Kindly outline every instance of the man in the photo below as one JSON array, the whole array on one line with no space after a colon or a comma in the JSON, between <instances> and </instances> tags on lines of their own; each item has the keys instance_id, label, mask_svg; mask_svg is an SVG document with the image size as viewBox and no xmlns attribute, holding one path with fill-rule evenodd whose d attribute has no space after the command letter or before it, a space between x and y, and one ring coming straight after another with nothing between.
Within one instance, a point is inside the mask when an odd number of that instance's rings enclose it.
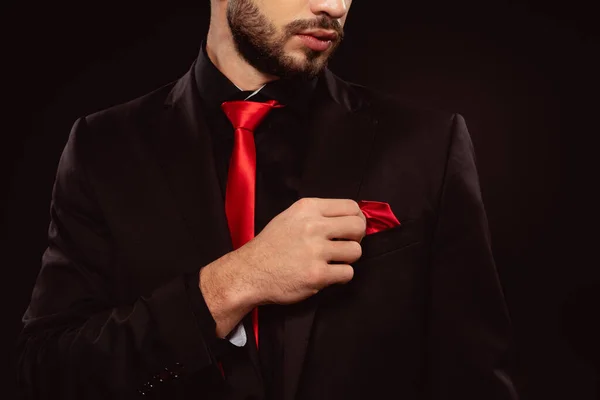
<instances>
[{"instance_id":1,"label":"man","mask_svg":"<svg viewBox=\"0 0 600 400\"><path fill-rule=\"evenodd\" d=\"M501 365L508 343L508 319L493 260L471 142L462 116L410 109L357 85L344 82L325 67L340 41L351 0L212 0L209 34L189 72L177 81L139 99L77 120L61 157L53 192L49 241L20 336L19 380L28 397L65 399L159 397L171 399L357 399L372 398L427 399L510 399L515 393Z\"/></svg>"}]
</instances>

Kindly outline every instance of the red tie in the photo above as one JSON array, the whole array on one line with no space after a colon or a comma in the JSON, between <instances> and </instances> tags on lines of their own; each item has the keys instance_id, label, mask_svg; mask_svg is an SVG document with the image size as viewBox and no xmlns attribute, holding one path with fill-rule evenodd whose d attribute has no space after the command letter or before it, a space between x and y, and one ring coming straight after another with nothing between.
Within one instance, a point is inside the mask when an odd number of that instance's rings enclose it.
<instances>
[{"instance_id":1,"label":"red tie","mask_svg":"<svg viewBox=\"0 0 600 400\"><path fill-rule=\"evenodd\" d=\"M224 102L221 107L231 122L235 130L234 144L228 172L228 179L226 187L225 209L234 250L242 246L254 237L256 157L254 138L254 130L272 108L284 107L273 100L264 103L245 101L234 101ZM258 307L252 311L253 328L257 349L259 344L258 331Z\"/></svg>"}]
</instances>

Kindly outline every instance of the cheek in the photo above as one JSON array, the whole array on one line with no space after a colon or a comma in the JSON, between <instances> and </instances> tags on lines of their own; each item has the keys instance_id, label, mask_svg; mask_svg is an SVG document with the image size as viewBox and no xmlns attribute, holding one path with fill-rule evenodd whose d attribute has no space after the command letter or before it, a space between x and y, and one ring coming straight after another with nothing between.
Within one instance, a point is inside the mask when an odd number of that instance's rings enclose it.
<instances>
[{"instance_id":1,"label":"cheek","mask_svg":"<svg viewBox=\"0 0 600 400\"><path fill-rule=\"evenodd\" d=\"M293 20L295 15L298 15L301 10L296 5L297 2L293 1L269 0L261 0L256 2L263 14L273 22L279 25L288 21Z\"/></svg>"}]
</instances>

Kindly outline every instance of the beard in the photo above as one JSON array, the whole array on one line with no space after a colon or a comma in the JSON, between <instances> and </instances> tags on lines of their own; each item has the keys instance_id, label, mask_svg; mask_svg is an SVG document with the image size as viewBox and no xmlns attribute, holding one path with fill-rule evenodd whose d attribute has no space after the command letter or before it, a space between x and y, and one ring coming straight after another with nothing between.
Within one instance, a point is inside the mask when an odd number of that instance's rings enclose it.
<instances>
[{"instance_id":1,"label":"beard","mask_svg":"<svg viewBox=\"0 0 600 400\"><path fill-rule=\"evenodd\" d=\"M263 15L252 0L230 0L227 9L227 18L237 52L252 66L259 71L282 78L290 78L297 77L310 79L318 75L327 65L328 61L343 39L343 28L339 22L325 15L309 20L296 20L283 27L282 32L278 32L276 26ZM303 49L305 60L299 60L285 53L284 46L293 36L308 29L323 29L335 31L338 35L328 50L318 51L307 48Z\"/></svg>"}]
</instances>

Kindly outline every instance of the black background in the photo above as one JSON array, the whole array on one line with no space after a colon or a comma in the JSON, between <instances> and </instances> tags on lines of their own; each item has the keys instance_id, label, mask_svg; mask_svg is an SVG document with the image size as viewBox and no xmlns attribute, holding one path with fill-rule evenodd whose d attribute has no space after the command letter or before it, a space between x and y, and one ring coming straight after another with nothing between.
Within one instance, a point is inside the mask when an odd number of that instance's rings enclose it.
<instances>
[{"instance_id":1,"label":"black background","mask_svg":"<svg viewBox=\"0 0 600 400\"><path fill-rule=\"evenodd\" d=\"M496 261L513 321L515 334L512 374L523 399L562 399L588 400L600 398L598 357L600 337L600 266L597 260L597 162L598 108L600 34L592 1L575 0L561 3L542 1L422 1L417 4L395 0L355 0L346 25L347 39L329 66L343 78L393 94L419 105L458 112L465 116L475 145L483 195L488 215ZM126 2L34 3L4 4L2 14L2 140L0 145L2 168L2 266L4 311L2 330L7 334L9 379L14 375L14 345L45 246L51 190L57 163L73 122L78 117L133 98L178 78L188 69L208 28L208 0L199 0L194 4ZM2 390L11 398L14 386L10 381Z\"/></svg>"}]
</instances>

